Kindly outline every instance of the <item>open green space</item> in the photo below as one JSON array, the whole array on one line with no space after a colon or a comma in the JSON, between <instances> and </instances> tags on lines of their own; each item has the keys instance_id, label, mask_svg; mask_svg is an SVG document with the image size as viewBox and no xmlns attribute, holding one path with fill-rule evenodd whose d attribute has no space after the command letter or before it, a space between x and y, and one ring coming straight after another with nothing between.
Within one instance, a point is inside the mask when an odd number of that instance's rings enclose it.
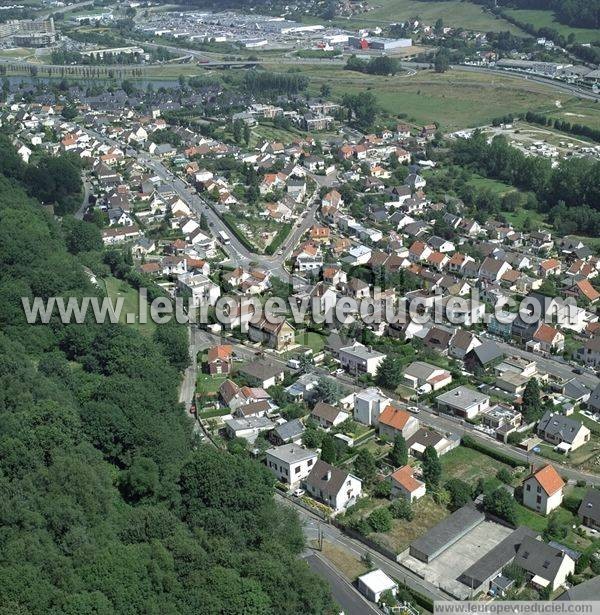
<instances>
[{"instance_id":1,"label":"open green space","mask_svg":"<svg viewBox=\"0 0 600 615\"><path fill-rule=\"evenodd\" d=\"M447 480L451 478L458 478L466 482L474 485L480 478L487 479L493 478L500 469L507 469L511 474L514 470L511 467L480 452L463 446L459 446L444 455L440 458L443 472L443 480Z\"/></svg>"},{"instance_id":2,"label":"open green space","mask_svg":"<svg viewBox=\"0 0 600 615\"><path fill-rule=\"evenodd\" d=\"M295 339L296 343L301 344L311 349L315 354L321 352L323 349L325 344L325 340L323 336L318 333L314 332L305 332L301 333L297 333Z\"/></svg>"},{"instance_id":3,"label":"open green space","mask_svg":"<svg viewBox=\"0 0 600 615\"><path fill-rule=\"evenodd\" d=\"M510 9L506 9L505 13L523 23L528 23L532 25L537 29L544 28L552 28L566 38L573 33L577 42L584 43L600 40L600 32L594 29L578 28L563 24L556 20L552 11L546 10Z\"/></svg>"},{"instance_id":4,"label":"open green space","mask_svg":"<svg viewBox=\"0 0 600 615\"><path fill-rule=\"evenodd\" d=\"M450 513L445 506L436 503L431 495L427 495L413 503L414 517L410 522L403 519L394 519L392 529L386 533L374 533L369 536L377 542L397 553L401 552L407 548L413 541L422 536L431 528L439 523L439 522Z\"/></svg>"},{"instance_id":5,"label":"open green space","mask_svg":"<svg viewBox=\"0 0 600 615\"><path fill-rule=\"evenodd\" d=\"M199 373L197 378L196 389L198 393L211 394L215 395L221 385L227 378L225 375L212 375L204 373Z\"/></svg>"},{"instance_id":6,"label":"open green space","mask_svg":"<svg viewBox=\"0 0 600 615\"><path fill-rule=\"evenodd\" d=\"M355 94L370 91L375 95L382 110L386 113L417 125L438 122L443 132L489 124L494 119L508 114L547 109L550 101L560 100L562 104L571 100L569 96L560 93L543 84L524 80L511 75L470 72L456 69L440 74L424 69L414 74L400 73L394 76L380 76L358 73L333 66L299 65L296 70L310 78L310 92L316 96L324 83L330 86L333 97L340 99L346 93ZM289 69L288 65L269 64L270 69L285 71Z\"/></svg>"},{"instance_id":7,"label":"open green space","mask_svg":"<svg viewBox=\"0 0 600 615\"><path fill-rule=\"evenodd\" d=\"M354 16L351 20L352 23L392 23L416 17L428 24L433 25L439 18L443 19L445 25L447 26L477 31L503 31L520 32L520 29L501 18L495 16L478 5L460 0L432 1L425 2L416 0L373 0L368 4L374 8L361 15Z\"/></svg>"},{"instance_id":8,"label":"open green space","mask_svg":"<svg viewBox=\"0 0 600 615\"><path fill-rule=\"evenodd\" d=\"M142 334L150 334L155 330L156 326L154 322L150 319L148 314L147 323L139 323L139 294L133 287L126 282L112 276L108 276L102 280L104 284L107 296L112 300L114 306L116 306L116 302L119 297L123 297L123 306L120 315L119 321L124 324L128 324L132 326L136 327ZM135 315L135 322L131 323L127 323L126 317L128 313Z\"/></svg>"},{"instance_id":9,"label":"open green space","mask_svg":"<svg viewBox=\"0 0 600 615\"><path fill-rule=\"evenodd\" d=\"M559 108L554 105L547 111L544 112L547 116L574 124L579 124L591 127L591 128L600 129L600 104L591 100L582 100L572 99ZM567 141L577 138L581 138L576 135L572 135L565 133L559 133L566 136L562 139Z\"/></svg>"}]
</instances>

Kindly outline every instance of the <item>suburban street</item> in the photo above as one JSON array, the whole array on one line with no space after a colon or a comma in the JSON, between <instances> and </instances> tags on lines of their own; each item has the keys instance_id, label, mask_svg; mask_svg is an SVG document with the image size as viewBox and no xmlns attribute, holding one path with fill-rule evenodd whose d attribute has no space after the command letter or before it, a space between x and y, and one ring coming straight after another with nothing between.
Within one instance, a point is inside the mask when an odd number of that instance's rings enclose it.
<instances>
[{"instance_id":1,"label":"suburban street","mask_svg":"<svg viewBox=\"0 0 600 615\"><path fill-rule=\"evenodd\" d=\"M374 566L381 569L387 574L397 579L409 587L428 597L432 600L446 600L453 599L449 594L431 584L397 563L387 558L359 541L349 537L336 527L324 522L318 517L302 507L294 504L291 500L277 493L277 498L282 504L293 507L297 512L302 522L304 531L307 541L315 540L321 532L324 539L347 551L355 557L360 559L366 552L370 553Z\"/></svg>"},{"instance_id":2,"label":"suburban street","mask_svg":"<svg viewBox=\"0 0 600 615\"><path fill-rule=\"evenodd\" d=\"M379 615L382 613L370 603L347 581L342 576L337 570L315 551L309 551L303 557L311 569L328 583L332 595L338 604L343 610L345 615Z\"/></svg>"}]
</instances>

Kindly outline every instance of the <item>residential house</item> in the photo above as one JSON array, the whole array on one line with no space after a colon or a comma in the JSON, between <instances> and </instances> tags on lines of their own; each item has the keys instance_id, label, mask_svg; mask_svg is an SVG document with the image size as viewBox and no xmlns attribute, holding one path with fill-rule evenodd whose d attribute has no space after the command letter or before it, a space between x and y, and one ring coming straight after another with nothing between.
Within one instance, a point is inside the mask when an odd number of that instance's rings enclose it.
<instances>
[{"instance_id":1,"label":"residential house","mask_svg":"<svg viewBox=\"0 0 600 615\"><path fill-rule=\"evenodd\" d=\"M344 510L349 506L356 503L362 492L362 482L355 476L343 470L337 468L321 460L317 460L313 468L304 483L308 494L312 497L324 503L330 507L336 512Z\"/></svg>"},{"instance_id":2,"label":"residential house","mask_svg":"<svg viewBox=\"0 0 600 615\"><path fill-rule=\"evenodd\" d=\"M465 368L472 373L479 373L489 369L500 363L504 357L504 353L500 347L494 341L485 341L475 347L465 355L464 360Z\"/></svg>"},{"instance_id":3,"label":"residential house","mask_svg":"<svg viewBox=\"0 0 600 615\"><path fill-rule=\"evenodd\" d=\"M577 360L594 367L600 367L600 334L590 339L586 340L581 348L577 349L575 356Z\"/></svg>"},{"instance_id":4,"label":"residential house","mask_svg":"<svg viewBox=\"0 0 600 615\"><path fill-rule=\"evenodd\" d=\"M339 359L342 366L345 370L354 375L367 374L375 376L379 366L384 359L386 355L362 344L358 342L354 342L351 346L340 348L339 353Z\"/></svg>"},{"instance_id":5,"label":"residential house","mask_svg":"<svg viewBox=\"0 0 600 615\"><path fill-rule=\"evenodd\" d=\"M327 430L347 420L350 416L348 412L321 401L317 403L311 413L311 417L323 428Z\"/></svg>"},{"instance_id":6,"label":"residential house","mask_svg":"<svg viewBox=\"0 0 600 615\"><path fill-rule=\"evenodd\" d=\"M378 431L380 436L384 436L393 441L396 435L401 434L406 440L419 430L419 423L418 419L407 411L396 408L389 404L380 415L378 425Z\"/></svg>"},{"instance_id":7,"label":"residential house","mask_svg":"<svg viewBox=\"0 0 600 615\"><path fill-rule=\"evenodd\" d=\"M463 360L469 352L481 344L481 341L472 333L464 329L459 328L451 340L448 352L449 356L456 359Z\"/></svg>"},{"instance_id":8,"label":"residential house","mask_svg":"<svg viewBox=\"0 0 600 615\"><path fill-rule=\"evenodd\" d=\"M295 343L295 328L284 319L277 320L276 322L272 322L264 317L258 322L250 322L248 328L248 334L250 339L255 342L259 342L268 347L278 350L284 350Z\"/></svg>"},{"instance_id":9,"label":"residential house","mask_svg":"<svg viewBox=\"0 0 600 615\"><path fill-rule=\"evenodd\" d=\"M392 497L401 497L407 500L411 503L416 500L424 496L426 492L426 487L425 483L414 477L414 468L407 465L396 470L390 475L391 485L391 493Z\"/></svg>"},{"instance_id":10,"label":"residential house","mask_svg":"<svg viewBox=\"0 0 600 615\"><path fill-rule=\"evenodd\" d=\"M554 467L550 465L546 465L532 473L523 483L523 504L527 507L540 513L546 515L559 506L562 502L565 483Z\"/></svg>"},{"instance_id":11,"label":"residential house","mask_svg":"<svg viewBox=\"0 0 600 615\"><path fill-rule=\"evenodd\" d=\"M283 367L279 365L271 363L267 363L262 361L253 361L248 363L244 363L238 370L239 374L245 378L250 386L259 386L265 390L283 381L285 374Z\"/></svg>"},{"instance_id":12,"label":"residential house","mask_svg":"<svg viewBox=\"0 0 600 615\"><path fill-rule=\"evenodd\" d=\"M536 431L539 436L546 441L555 445L555 450L565 453L573 451L582 446L590 440L591 434L590 430L580 421L563 415L547 411L538 423Z\"/></svg>"},{"instance_id":13,"label":"residential house","mask_svg":"<svg viewBox=\"0 0 600 615\"><path fill-rule=\"evenodd\" d=\"M541 323L534 333L531 340L525 345L529 350L547 353L558 352L562 352L564 348L565 336L557 329L544 323Z\"/></svg>"},{"instance_id":14,"label":"residential house","mask_svg":"<svg viewBox=\"0 0 600 615\"><path fill-rule=\"evenodd\" d=\"M279 425L272 430L269 435L270 441L276 446L280 446L284 444L289 444L293 443L298 445L301 444L302 436L304 432L305 428L300 419L294 419Z\"/></svg>"},{"instance_id":15,"label":"residential house","mask_svg":"<svg viewBox=\"0 0 600 615\"><path fill-rule=\"evenodd\" d=\"M479 276L481 280L489 282L498 282L506 272L511 269L511 265L504 260L488 257L484 259L484 260L479 269Z\"/></svg>"},{"instance_id":16,"label":"residential house","mask_svg":"<svg viewBox=\"0 0 600 615\"><path fill-rule=\"evenodd\" d=\"M452 376L450 372L446 370L422 361L415 361L406 367L403 376L404 384L422 394L428 393L432 391L436 391L448 385L452 382Z\"/></svg>"},{"instance_id":17,"label":"residential house","mask_svg":"<svg viewBox=\"0 0 600 615\"><path fill-rule=\"evenodd\" d=\"M480 413L488 409L490 405L490 397L484 394L465 386L459 386L436 397L436 401L439 409L469 420L473 419Z\"/></svg>"},{"instance_id":18,"label":"residential house","mask_svg":"<svg viewBox=\"0 0 600 615\"><path fill-rule=\"evenodd\" d=\"M290 443L278 447L274 447L267 450L265 462L267 467L277 478L281 482L290 485L296 485L309 476L310 472L314 469L318 456L316 452L295 443Z\"/></svg>"},{"instance_id":19,"label":"residential house","mask_svg":"<svg viewBox=\"0 0 600 615\"><path fill-rule=\"evenodd\" d=\"M213 375L230 374L232 365L232 345L218 345L209 349L207 355L206 367L209 374Z\"/></svg>"},{"instance_id":20,"label":"residential house","mask_svg":"<svg viewBox=\"0 0 600 615\"><path fill-rule=\"evenodd\" d=\"M514 564L526 571L528 580L533 586L542 589L547 588L553 592L566 583L569 576L575 572L575 563L571 556L562 550L547 544L530 536L525 536L515 556Z\"/></svg>"},{"instance_id":21,"label":"residential house","mask_svg":"<svg viewBox=\"0 0 600 615\"><path fill-rule=\"evenodd\" d=\"M588 488L583 498L578 510L578 516L584 526L596 530L600 530L600 490L596 488Z\"/></svg>"},{"instance_id":22,"label":"residential house","mask_svg":"<svg viewBox=\"0 0 600 615\"><path fill-rule=\"evenodd\" d=\"M379 417L382 411L389 405L391 400L381 392L381 390L375 387L369 387L356 394L354 405L354 419L359 422L365 425L377 425Z\"/></svg>"},{"instance_id":23,"label":"residential house","mask_svg":"<svg viewBox=\"0 0 600 615\"><path fill-rule=\"evenodd\" d=\"M434 430L427 428L420 428L411 436L407 440L407 447L410 455L416 458L421 458L426 448L430 446L436 450L438 457L451 450L460 444L460 438L456 438L451 440Z\"/></svg>"}]
</instances>

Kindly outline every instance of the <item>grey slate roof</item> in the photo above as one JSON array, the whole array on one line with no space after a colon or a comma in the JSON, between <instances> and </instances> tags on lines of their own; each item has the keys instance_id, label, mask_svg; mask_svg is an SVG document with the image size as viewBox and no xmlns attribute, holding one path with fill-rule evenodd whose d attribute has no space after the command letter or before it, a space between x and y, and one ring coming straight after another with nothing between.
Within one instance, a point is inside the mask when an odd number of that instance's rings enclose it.
<instances>
[{"instance_id":1,"label":"grey slate roof","mask_svg":"<svg viewBox=\"0 0 600 615\"><path fill-rule=\"evenodd\" d=\"M560 438L562 442L571 444L582 426L581 422L563 415L547 411L539 422L537 428L538 434L542 431L550 436Z\"/></svg>"},{"instance_id":2,"label":"grey slate roof","mask_svg":"<svg viewBox=\"0 0 600 615\"><path fill-rule=\"evenodd\" d=\"M554 579L564 559L565 555L562 551L532 537L527 536L523 540L515 558L514 563L533 575L537 575L549 581Z\"/></svg>"},{"instance_id":3,"label":"grey slate roof","mask_svg":"<svg viewBox=\"0 0 600 615\"><path fill-rule=\"evenodd\" d=\"M580 584L570 588L555 600L562 601L575 601L598 600L598 596L600 596L600 576L596 576Z\"/></svg>"},{"instance_id":4,"label":"grey slate roof","mask_svg":"<svg viewBox=\"0 0 600 615\"><path fill-rule=\"evenodd\" d=\"M274 429L274 433L284 442L292 439L300 435L304 432L304 426L299 419L294 419L280 425Z\"/></svg>"},{"instance_id":5,"label":"grey slate roof","mask_svg":"<svg viewBox=\"0 0 600 615\"><path fill-rule=\"evenodd\" d=\"M581 519L585 517L592 519L595 523L600 524L600 489L589 488L583 498L578 511L578 515Z\"/></svg>"}]
</instances>

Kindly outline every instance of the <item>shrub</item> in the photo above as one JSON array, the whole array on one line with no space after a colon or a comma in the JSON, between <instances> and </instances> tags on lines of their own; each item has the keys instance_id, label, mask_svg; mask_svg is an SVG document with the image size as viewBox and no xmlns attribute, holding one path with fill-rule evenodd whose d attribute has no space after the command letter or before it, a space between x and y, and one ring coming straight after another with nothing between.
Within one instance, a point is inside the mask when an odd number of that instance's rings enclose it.
<instances>
[{"instance_id":1,"label":"shrub","mask_svg":"<svg viewBox=\"0 0 600 615\"><path fill-rule=\"evenodd\" d=\"M368 518L368 524L372 530L371 531L384 533L390 530L392 526L393 516L387 508L380 508L373 511Z\"/></svg>"}]
</instances>

